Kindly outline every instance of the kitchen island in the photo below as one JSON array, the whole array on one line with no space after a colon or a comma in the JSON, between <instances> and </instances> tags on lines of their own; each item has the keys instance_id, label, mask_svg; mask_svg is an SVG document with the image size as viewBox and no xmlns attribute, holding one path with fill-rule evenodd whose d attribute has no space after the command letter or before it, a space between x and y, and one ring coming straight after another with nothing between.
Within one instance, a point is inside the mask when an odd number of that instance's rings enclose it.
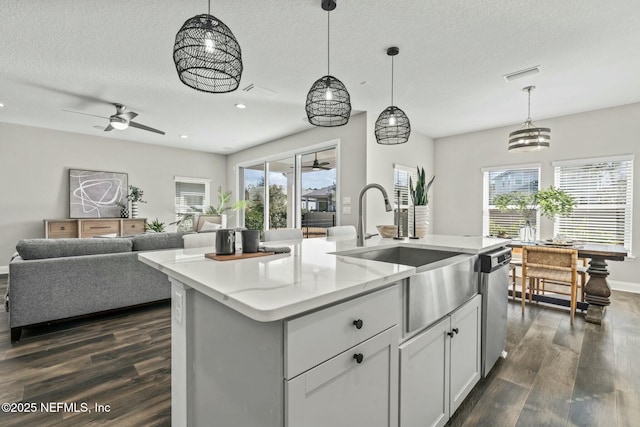
<instances>
[{"instance_id":1,"label":"kitchen island","mask_svg":"<svg viewBox=\"0 0 640 427\"><path fill-rule=\"evenodd\" d=\"M169 275L172 285L172 423L177 426L198 425L286 426L311 425L307 420L317 420L318 425L345 425L398 426L399 358L403 355L400 343L411 344L419 330L410 336L404 333L403 301L407 279L416 274L416 267L356 258L350 254L377 248L400 246L455 252L466 269L477 254L506 245L508 240L487 238L431 235L415 241L398 241L376 238L366 241L365 247L355 247L355 240L311 239L281 243L291 248L291 253L233 261L213 261L203 256L213 248L174 250L140 254L139 260ZM448 260L431 263L422 271L444 267ZM445 412L444 423L451 412L447 398ZM475 384L467 381L463 386L468 390ZM479 339L475 337L474 348L479 348ZM442 326L440 321L428 330Z\"/></svg>"}]
</instances>

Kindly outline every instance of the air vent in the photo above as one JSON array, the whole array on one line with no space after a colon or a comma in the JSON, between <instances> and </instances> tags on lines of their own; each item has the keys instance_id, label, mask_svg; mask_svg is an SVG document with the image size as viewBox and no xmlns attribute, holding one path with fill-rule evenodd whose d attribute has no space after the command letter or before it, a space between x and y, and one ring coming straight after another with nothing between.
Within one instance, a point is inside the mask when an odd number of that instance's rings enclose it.
<instances>
[{"instance_id":1,"label":"air vent","mask_svg":"<svg viewBox=\"0 0 640 427\"><path fill-rule=\"evenodd\" d=\"M504 75L503 76L504 80L508 82L536 74L540 72L540 65L518 71Z\"/></svg>"},{"instance_id":2,"label":"air vent","mask_svg":"<svg viewBox=\"0 0 640 427\"><path fill-rule=\"evenodd\" d=\"M250 84L243 88L243 91L254 95L258 95L263 97L272 98L278 95L278 92L264 87L256 84Z\"/></svg>"}]
</instances>

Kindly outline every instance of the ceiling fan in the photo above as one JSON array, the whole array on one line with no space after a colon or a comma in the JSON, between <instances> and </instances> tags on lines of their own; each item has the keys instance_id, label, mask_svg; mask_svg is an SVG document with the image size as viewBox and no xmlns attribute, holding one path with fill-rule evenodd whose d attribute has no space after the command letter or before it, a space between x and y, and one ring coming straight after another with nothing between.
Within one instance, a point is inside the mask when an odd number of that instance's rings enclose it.
<instances>
[{"instance_id":1,"label":"ceiling fan","mask_svg":"<svg viewBox=\"0 0 640 427\"><path fill-rule=\"evenodd\" d=\"M305 168L310 168L315 171L320 170L331 170L332 168L325 166L330 164L330 162L318 162L317 155L317 151L315 154L315 159L312 165L304 165L300 167Z\"/></svg>"},{"instance_id":2,"label":"ceiling fan","mask_svg":"<svg viewBox=\"0 0 640 427\"><path fill-rule=\"evenodd\" d=\"M113 104L117 112L109 117L100 116L82 112L64 109L63 111L97 117L109 120L109 123L104 130L106 132L114 129L119 130L125 130L130 126L136 128L160 134L164 136L166 132L132 121L138 114L132 111L125 112L126 106L122 104Z\"/></svg>"}]
</instances>

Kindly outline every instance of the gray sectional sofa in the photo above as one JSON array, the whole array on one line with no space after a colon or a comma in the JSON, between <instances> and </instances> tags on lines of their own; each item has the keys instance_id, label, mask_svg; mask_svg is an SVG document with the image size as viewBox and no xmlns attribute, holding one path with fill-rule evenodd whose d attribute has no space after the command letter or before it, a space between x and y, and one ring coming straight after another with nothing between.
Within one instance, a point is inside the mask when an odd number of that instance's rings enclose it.
<instances>
[{"instance_id":1,"label":"gray sectional sofa","mask_svg":"<svg viewBox=\"0 0 640 427\"><path fill-rule=\"evenodd\" d=\"M23 327L63 319L163 300L170 299L170 283L164 274L138 261L137 256L140 251L183 248L183 233L151 233L122 238L60 239L22 239L16 246L17 253L9 264L9 285L7 295L7 304L12 341L19 340Z\"/></svg>"}]
</instances>

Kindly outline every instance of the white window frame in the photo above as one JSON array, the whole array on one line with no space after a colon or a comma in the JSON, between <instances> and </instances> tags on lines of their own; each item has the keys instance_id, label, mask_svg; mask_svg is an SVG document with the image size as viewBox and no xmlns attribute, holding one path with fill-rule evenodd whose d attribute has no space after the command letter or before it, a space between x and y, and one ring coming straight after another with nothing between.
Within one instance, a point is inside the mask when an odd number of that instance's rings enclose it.
<instances>
[{"instance_id":1,"label":"white window frame","mask_svg":"<svg viewBox=\"0 0 640 427\"><path fill-rule=\"evenodd\" d=\"M174 176L174 196L176 193L176 185L179 183L184 183L203 184L205 187L203 205L205 208L211 205L211 179L203 178L192 177ZM186 212L181 212L180 206L185 206L183 205L177 205L174 197L174 214L177 221L181 218L180 214Z\"/></svg>"},{"instance_id":2,"label":"white window frame","mask_svg":"<svg viewBox=\"0 0 640 427\"><path fill-rule=\"evenodd\" d=\"M605 163L626 162L630 162L627 179L626 198L626 203L622 204L608 205L578 205L574 208L574 212L582 210L588 211L591 206L597 206L600 210L610 208L624 209L624 226L623 237L625 249L630 253L632 249L633 205L633 182L634 154L626 155L602 157L565 160L552 162L554 169L554 186L569 192L570 195L572 190L561 187L561 168L587 166ZM582 234L580 236L576 235L571 235L567 228L563 228L559 220L554 221L554 235L562 234L569 238L596 244L607 244L596 239L591 241ZM565 221L571 222L571 216L568 216ZM567 227L577 227L568 223ZM587 235L592 228L587 228Z\"/></svg>"},{"instance_id":3,"label":"white window frame","mask_svg":"<svg viewBox=\"0 0 640 427\"><path fill-rule=\"evenodd\" d=\"M538 190L540 189L541 175L541 163L533 163L531 164L525 164L509 165L486 167L481 169L483 180L483 209L482 232L484 236L489 236L490 231L490 211L493 209L498 209L493 205L489 205L489 172L529 169L538 169ZM540 214L539 209L536 208L536 239L540 239ZM516 239L520 236L510 236Z\"/></svg>"}]
</instances>

